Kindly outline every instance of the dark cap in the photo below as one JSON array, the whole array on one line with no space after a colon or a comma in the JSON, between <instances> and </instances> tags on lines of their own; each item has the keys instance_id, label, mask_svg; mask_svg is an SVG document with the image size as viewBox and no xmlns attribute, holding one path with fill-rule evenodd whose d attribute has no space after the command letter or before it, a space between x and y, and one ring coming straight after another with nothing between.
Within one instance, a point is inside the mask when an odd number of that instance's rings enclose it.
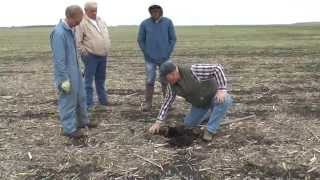
<instances>
[{"instance_id":1,"label":"dark cap","mask_svg":"<svg viewBox=\"0 0 320 180\"><path fill-rule=\"evenodd\" d=\"M160 9L162 12L162 7L160 5L154 4L155 5L151 5L148 9L150 13L152 11L150 10L156 9Z\"/></svg>"},{"instance_id":2,"label":"dark cap","mask_svg":"<svg viewBox=\"0 0 320 180\"><path fill-rule=\"evenodd\" d=\"M159 72L160 70L160 79L163 80L161 81L166 80L166 76L172 72L176 70L176 65L174 64L170 61L169 61L167 62L166 62L160 65Z\"/></svg>"}]
</instances>

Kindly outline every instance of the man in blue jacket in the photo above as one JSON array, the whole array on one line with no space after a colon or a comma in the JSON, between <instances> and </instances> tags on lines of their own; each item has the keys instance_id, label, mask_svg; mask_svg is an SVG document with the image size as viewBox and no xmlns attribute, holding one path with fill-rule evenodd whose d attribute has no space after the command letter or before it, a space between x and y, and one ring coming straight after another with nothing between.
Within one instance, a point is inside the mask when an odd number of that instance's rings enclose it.
<instances>
[{"instance_id":1,"label":"man in blue jacket","mask_svg":"<svg viewBox=\"0 0 320 180\"><path fill-rule=\"evenodd\" d=\"M149 6L149 12L151 17L145 20L141 23L138 35L138 43L144 55L145 60L146 74L146 80L145 101L142 108L143 111L150 111L152 106L152 99L154 90L154 86L156 78L156 70L160 65L169 60L172 53L174 49L176 41L176 36L174 26L172 22L169 18L163 17L163 10L161 6L157 4ZM166 91L166 84L167 83L161 82L163 95Z\"/></svg>"},{"instance_id":2,"label":"man in blue jacket","mask_svg":"<svg viewBox=\"0 0 320 180\"><path fill-rule=\"evenodd\" d=\"M50 43L53 55L54 74L55 86L59 93L58 106L60 118L65 135L71 138L80 138L84 136L79 129L85 127L93 127L94 125L89 122L87 113L85 92L82 77L80 72L76 46L75 42L74 27L78 25L82 20L83 14L81 7L74 5L67 7L65 12L66 18L60 21L58 25L53 30L50 36Z\"/></svg>"}]
</instances>

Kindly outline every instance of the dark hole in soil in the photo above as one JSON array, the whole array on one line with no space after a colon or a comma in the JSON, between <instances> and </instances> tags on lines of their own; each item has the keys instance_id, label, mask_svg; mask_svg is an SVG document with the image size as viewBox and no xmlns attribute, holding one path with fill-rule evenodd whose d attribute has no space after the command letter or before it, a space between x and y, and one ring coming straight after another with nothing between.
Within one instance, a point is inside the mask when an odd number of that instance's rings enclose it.
<instances>
[{"instance_id":1,"label":"dark hole in soil","mask_svg":"<svg viewBox=\"0 0 320 180\"><path fill-rule=\"evenodd\" d=\"M168 142L171 146L178 147L183 147L192 145L193 141L194 140L200 137L201 137L202 133L200 129L198 128L188 128L184 126L180 125L182 126L169 127L171 126L161 127L159 134L164 136L165 137L169 138Z\"/></svg>"}]
</instances>

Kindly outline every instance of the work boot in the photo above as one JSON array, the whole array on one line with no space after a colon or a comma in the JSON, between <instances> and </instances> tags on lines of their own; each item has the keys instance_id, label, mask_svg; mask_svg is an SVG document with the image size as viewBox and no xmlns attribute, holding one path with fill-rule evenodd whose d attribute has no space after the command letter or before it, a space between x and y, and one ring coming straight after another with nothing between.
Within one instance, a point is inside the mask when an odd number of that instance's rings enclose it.
<instances>
[{"instance_id":1,"label":"work boot","mask_svg":"<svg viewBox=\"0 0 320 180\"><path fill-rule=\"evenodd\" d=\"M152 101L154 90L154 86L148 85L146 85L145 96L145 102L143 103L142 110L143 112L147 112L151 110L152 106Z\"/></svg>"},{"instance_id":2,"label":"work boot","mask_svg":"<svg viewBox=\"0 0 320 180\"><path fill-rule=\"evenodd\" d=\"M70 138L75 139L80 139L85 137L85 136L82 131L78 129L78 130L75 131L69 134L64 133L64 135Z\"/></svg>"},{"instance_id":3,"label":"work boot","mask_svg":"<svg viewBox=\"0 0 320 180\"><path fill-rule=\"evenodd\" d=\"M94 111L95 112L102 112L106 111L109 105L110 105L109 101L107 105L98 104L100 105L95 106Z\"/></svg>"},{"instance_id":4,"label":"work boot","mask_svg":"<svg viewBox=\"0 0 320 180\"><path fill-rule=\"evenodd\" d=\"M97 128L98 126L98 122L96 122L92 120L90 120L90 122L88 124L79 126L79 128L87 128L85 127L92 128Z\"/></svg>"},{"instance_id":5,"label":"work boot","mask_svg":"<svg viewBox=\"0 0 320 180\"><path fill-rule=\"evenodd\" d=\"M208 142L212 141L214 133L209 132L208 130L204 130L204 133L202 139L207 142Z\"/></svg>"}]
</instances>

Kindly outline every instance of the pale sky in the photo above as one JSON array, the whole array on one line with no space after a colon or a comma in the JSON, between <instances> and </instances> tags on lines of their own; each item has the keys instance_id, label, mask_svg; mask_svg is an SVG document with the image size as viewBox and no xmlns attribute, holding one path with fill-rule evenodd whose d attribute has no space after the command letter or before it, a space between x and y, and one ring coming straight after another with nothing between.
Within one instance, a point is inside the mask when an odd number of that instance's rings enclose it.
<instances>
[{"instance_id":1,"label":"pale sky","mask_svg":"<svg viewBox=\"0 0 320 180\"><path fill-rule=\"evenodd\" d=\"M150 16L146 8L154 2L158 2L164 7L164 15L172 19L175 25L221 25L262 24L286 24L298 22L320 21L320 0L156 0L96 0L98 3L98 15L105 19L108 25L138 25L141 21ZM64 10L67 5L77 4L83 7L86 0L1 0L0 13L0 27L7 26L42 25L50 25L57 24L60 18L64 18Z\"/></svg>"}]
</instances>

